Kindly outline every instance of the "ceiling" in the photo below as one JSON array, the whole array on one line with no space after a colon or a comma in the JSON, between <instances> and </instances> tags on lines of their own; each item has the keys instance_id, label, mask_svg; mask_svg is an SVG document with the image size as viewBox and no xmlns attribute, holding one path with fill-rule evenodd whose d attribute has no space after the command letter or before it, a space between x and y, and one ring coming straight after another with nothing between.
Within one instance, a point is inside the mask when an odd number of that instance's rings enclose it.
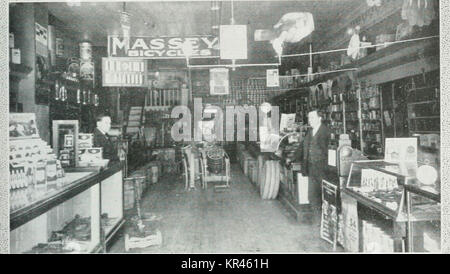
<instances>
[{"instance_id":1,"label":"ceiling","mask_svg":"<svg viewBox=\"0 0 450 274\"><path fill-rule=\"evenodd\" d=\"M69 31L73 33L78 40L89 40L96 46L107 46L107 35L116 35L121 34L120 21L120 12L124 10L131 14L131 36L177 36L190 35L213 34L212 25L217 24L218 20L222 24L230 24L231 14L231 1L218 1L220 6L220 13L215 16L211 10L212 1L150 1L128 2L111 1L109 2L82 2L77 6L70 6L66 3L48 3L48 8L50 13L65 24ZM253 34L256 29L271 29L283 15L289 12L310 12L314 15L315 29L311 37L314 44L321 44L324 34L337 24L343 16L353 11L362 4L363 0L300 0L296 1L233 1L233 11L235 24L247 24L248 34L249 60L257 62L275 56L272 46L267 42L253 42ZM289 45L283 53L287 54L300 50L304 43L300 42L295 45Z\"/></svg>"},{"instance_id":2,"label":"ceiling","mask_svg":"<svg viewBox=\"0 0 450 274\"><path fill-rule=\"evenodd\" d=\"M97 46L106 45L106 35L120 34L119 12L124 10L131 14L131 35L154 36L167 36L208 34L212 33L213 15L211 11L211 1L175 1L125 2L113 1L108 2L82 2L77 6L70 6L66 3L48 3L49 12L66 24L73 31L79 33L80 40L89 39ZM298 1L233 1L235 24L247 24L250 31L257 29L269 29L280 19L283 14L290 12L311 12L314 16L316 29L314 34L319 37L321 33L326 32L328 28L336 24L341 16L356 7L362 0L318 0L312 1L302 0ZM220 20L222 24L229 24L231 16L231 1L222 1L220 12Z\"/></svg>"}]
</instances>

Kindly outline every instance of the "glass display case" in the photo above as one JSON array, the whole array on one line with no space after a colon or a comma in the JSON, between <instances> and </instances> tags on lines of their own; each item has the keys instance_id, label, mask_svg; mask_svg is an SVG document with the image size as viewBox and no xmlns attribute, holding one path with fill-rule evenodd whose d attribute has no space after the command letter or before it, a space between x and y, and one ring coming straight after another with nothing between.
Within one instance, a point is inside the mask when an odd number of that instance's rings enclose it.
<instances>
[{"instance_id":1,"label":"glass display case","mask_svg":"<svg viewBox=\"0 0 450 274\"><path fill-rule=\"evenodd\" d=\"M377 230L382 237L369 243L362 237L362 251L368 251L372 250L381 251L369 244L375 244L382 238L392 242L395 247L391 251L408 251L412 252L435 251L439 248L440 230L440 184L437 173L429 170L431 166L420 166L416 163L392 163L381 160L373 161L357 161L352 163L349 177L344 191L359 203L363 207L384 217L378 219L391 220L380 225L380 221L362 217L361 226L362 234L372 238ZM368 214L365 216L372 216L375 214ZM430 180L423 179L424 176Z\"/></svg>"},{"instance_id":2,"label":"glass display case","mask_svg":"<svg viewBox=\"0 0 450 274\"><path fill-rule=\"evenodd\" d=\"M55 189L41 189L37 191L31 185L26 189L11 190L10 232L10 253L87 253L94 252L100 248L100 228L99 224L100 216L100 189L99 184L95 184L95 176L86 171L77 173L66 173L66 179L68 183ZM22 196L20 204L15 202L18 196ZM20 195L17 191L21 191Z\"/></svg>"},{"instance_id":3,"label":"glass display case","mask_svg":"<svg viewBox=\"0 0 450 274\"><path fill-rule=\"evenodd\" d=\"M417 167L414 165L390 163L382 160L377 160L373 161L357 161L352 164L346 187L346 191L350 194L357 197L369 206L383 214L395 219L402 218L402 212L404 212L404 185L415 178L415 171Z\"/></svg>"},{"instance_id":4,"label":"glass display case","mask_svg":"<svg viewBox=\"0 0 450 274\"><path fill-rule=\"evenodd\" d=\"M123 183L120 163L100 171L88 172L67 172L60 183L53 185L42 185L30 184L26 187L10 189L10 253L94 253L104 251L106 246L106 242L113 237L123 224Z\"/></svg>"},{"instance_id":5,"label":"glass display case","mask_svg":"<svg viewBox=\"0 0 450 274\"><path fill-rule=\"evenodd\" d=\"M104 236L105 241L105 245L108 246L111 240L116 233L122 226L124 224L123 211L123 194L122 171L120 171L106 179L101 182L101 222L102 232Z\"/></svg>"},{"instance_id":6,"label":"glass display case","mask_svg":"<svg viewBox=\"0 0 450 274\"><path fill-rule=\"evenodd\" d=\"M405 185L406 212L407 216L407 227L408 237L407 248L408 252L440 252L441 250L440 244L441 240L440 217L441 213L440 194L440 183L430 184L421 182L417 179L414 183Z\"/></svg>"}]
</instances>

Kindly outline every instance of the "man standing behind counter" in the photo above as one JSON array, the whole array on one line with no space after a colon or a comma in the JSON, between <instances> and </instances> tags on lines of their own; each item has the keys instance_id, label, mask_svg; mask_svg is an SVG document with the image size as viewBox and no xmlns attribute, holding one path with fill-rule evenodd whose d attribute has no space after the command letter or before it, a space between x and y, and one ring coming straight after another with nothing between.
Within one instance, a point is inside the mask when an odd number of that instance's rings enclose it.
<instances>
[{"instance_id":1,"label":"man standing behind counter","mask_svg":"<svg viewBox=\"0 0 450 274\"><path fill-rule=\"evenodd\" d=\"M94 135L93 146L96 147L103 147L103 158L108 159L112 162L119 161L118 153L116 148L113 143L108 134L111 128L111 119L109 115L101 114L96 116L96 126L97 126L94 130L93 137Z\"/></svg>"},{"instance_id":2,"label":"man standing behind counter","mask_svg":"<svg viewBox=\"0 0 450 274\"><path fill-rule=\"evenodd\" d=\"M321 111L313 108L308 114L308 124L312 127L308 129L302 145L302 156L301 158L303 166L302 171L303 176L309 176L308 185L308 195L311 207L317 217L321 211L322 197L321 188L321 184L328 162L328 146L330 134L329 130L326 125L322 123L322 119L323 115Z\"/></svg>"}]
</instances>

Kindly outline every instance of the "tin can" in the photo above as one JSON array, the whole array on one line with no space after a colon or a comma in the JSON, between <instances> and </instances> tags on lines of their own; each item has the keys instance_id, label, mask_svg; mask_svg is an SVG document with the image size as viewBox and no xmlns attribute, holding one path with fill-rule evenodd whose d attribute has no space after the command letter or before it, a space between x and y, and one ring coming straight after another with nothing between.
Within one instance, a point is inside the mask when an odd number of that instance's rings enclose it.
<instances>
[{"instance_id":1,"label":"tin can","mask_svg":"<svg viewBox=\"0 0 450 274\"><path fill-rule=\"evenodd\" d=\"M151 169L152 181L150 181L154 184L158 182L158 166L152 166Z\"/></svg>"},{"instance_id":2,"label":"tin can","mask_svg":"<svg viewBox=\"0 0 450 274\"><path fill-rule=\"evenodd\" d=\"M83 60L91 60L92 58L92 44L89 42L83 42L79 44L80 50L80 59Z\"/></svg>"}]
</instances>

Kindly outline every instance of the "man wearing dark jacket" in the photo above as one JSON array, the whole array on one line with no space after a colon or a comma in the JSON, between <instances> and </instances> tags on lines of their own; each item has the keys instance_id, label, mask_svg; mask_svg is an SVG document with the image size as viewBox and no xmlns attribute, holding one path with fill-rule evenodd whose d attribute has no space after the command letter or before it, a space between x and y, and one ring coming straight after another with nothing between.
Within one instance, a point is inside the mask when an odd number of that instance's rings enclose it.
<instances>
[{"instance_id":1,"label":"man wearing dark jacket","mask_svg":"<svg viewBox=\"0 0 450 274\"><path fill-rule=\"evenodd\" d=\"M322 115L321 111L315 109L308 112L308 123L311 127L308 130L302 144L301 156L302 166L302 174L309 177L308 190L308 195L311 206L314 211L319 211L320 212L322 200L321 193L321 185L328 162L328 147L330 132L326 125L322 123Z\"/></svg>"},{"instance_id":2,"label":"man wearing dark jacket","mask_svg":"<svg viewBox=\"0 0 450 274\"><path fill-rule=\"evenodd\" d=\"M94 135L93 146L96 147L103 147L103 158L111 160L109 162L119 161L117 150L113 143L108 135L108 133L111 127L111 119L108 115L101 114L96 117L97 126L94 130L93 137Z\"/></svg>"}]
</instances>

